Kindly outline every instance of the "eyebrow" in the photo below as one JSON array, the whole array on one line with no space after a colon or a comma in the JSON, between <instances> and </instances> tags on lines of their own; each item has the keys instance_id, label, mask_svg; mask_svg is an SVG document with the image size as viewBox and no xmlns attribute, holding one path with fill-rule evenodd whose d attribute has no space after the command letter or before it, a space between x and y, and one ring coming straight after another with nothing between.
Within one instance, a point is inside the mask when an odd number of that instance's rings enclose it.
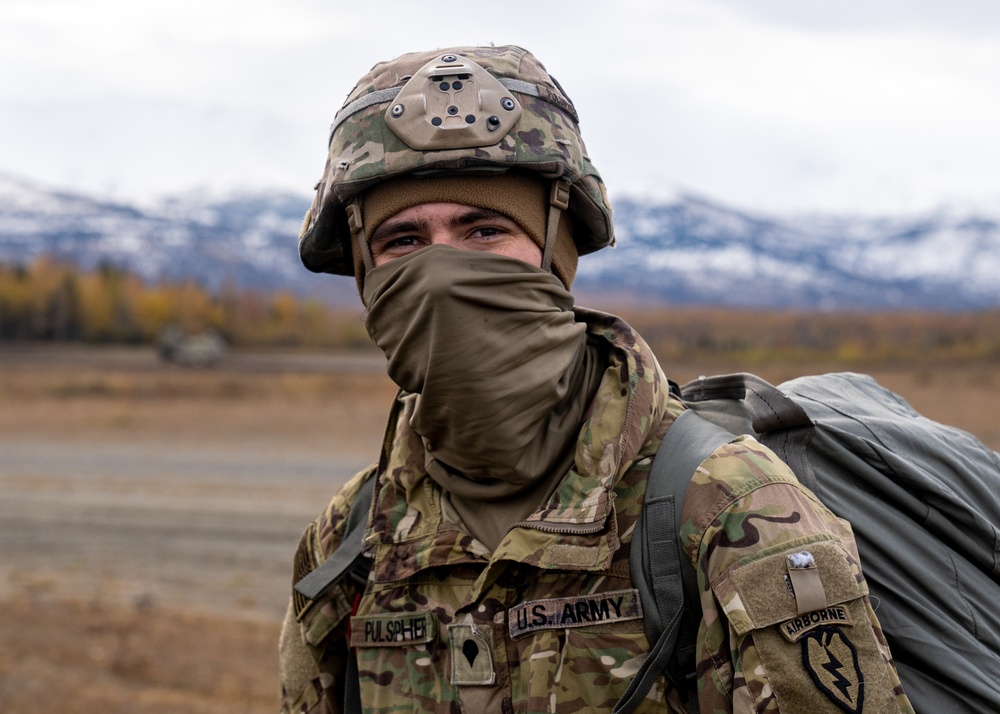
<instances>
[{"instance_id":1,"label":"eyebrow","mask_svg":"<svg viewBox=\"0 0 1000 714\"><path fill-rule=\"evenodd\" d=\"M426 231L430 225L424 220L406 220L395 222L390 218L383 222L376 230L370 239L371 244L386 237L407 233ZM469 209L453 217L448 223L449 227L455 228L470 225L483 220L493 220L500 219L512 222L514 220L502 213L490 209L471 207Z\"/></svg>"}]
</instances>

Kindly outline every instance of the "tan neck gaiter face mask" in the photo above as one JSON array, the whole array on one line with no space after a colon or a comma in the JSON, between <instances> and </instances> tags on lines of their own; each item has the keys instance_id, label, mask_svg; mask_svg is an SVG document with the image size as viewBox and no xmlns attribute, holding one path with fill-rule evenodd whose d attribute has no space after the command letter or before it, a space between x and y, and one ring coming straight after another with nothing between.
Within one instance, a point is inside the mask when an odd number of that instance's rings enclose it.
<instances>
[{"instance_id":1,"label":"tan neck gaiter face mask","mask_svg":"<svg viewBox=\"0 0 1000 714\"><path fill-rule=\"evenodd\" d=\"M366 325L372 338L388 357L388 374L401 389L418 395L410 426L424 440L427 473L446 491L466 500L491 501L506 499L525 493L547 478L575 444L584 411L597 384L602 365L596 350L588 350L585 325L574 321L572 296L555 276L516 259L446 246L430 246L374 269L365 278Z\"/></svg>"}]
</instances>

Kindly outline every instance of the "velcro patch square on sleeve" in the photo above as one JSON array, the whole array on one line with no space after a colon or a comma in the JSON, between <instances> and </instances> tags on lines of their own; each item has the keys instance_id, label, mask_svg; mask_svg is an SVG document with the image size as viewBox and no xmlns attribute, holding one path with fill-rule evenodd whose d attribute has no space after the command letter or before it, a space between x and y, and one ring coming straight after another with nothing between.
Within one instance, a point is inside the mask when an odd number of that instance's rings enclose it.
<instances>
[{"instance_id":1,"label":"velcro patch square on sleeve","mask_svg":"<svg viewBox=\"0 0 1000 714\"><path fill-rule=\"evenodd\" d=\"M802 614L799 599L790 584L788 556L793 552L803 550L803 545L795 549L767 556L736 567L726 577L712 585L731 625L739 635L793 619ZM811 602L810 606L818 610L850 601L865 596L869 590L863 580L859 582L848 560L847 553L837 541L811 542L807 547L815 562L815 570L810 570L812 577L822 584L823 600Z\"/></svg>"}]
</instances>

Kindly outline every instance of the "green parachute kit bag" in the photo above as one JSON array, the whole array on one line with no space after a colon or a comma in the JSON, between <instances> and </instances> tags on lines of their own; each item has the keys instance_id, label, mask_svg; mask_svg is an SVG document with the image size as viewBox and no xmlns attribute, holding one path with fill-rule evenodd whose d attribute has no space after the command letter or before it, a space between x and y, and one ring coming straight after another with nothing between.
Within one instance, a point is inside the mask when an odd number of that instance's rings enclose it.
<instances>
[{"instance_id":1,"label":"green parachute kit bag","mask_svg":"<svg viewBox=\"0 0 1000 714\"><path fill-rule=\"evenodd\" d=\"M685 492L695 469L717 448L740 434L751 434L775 452L834 513L852 523L871 596L905 690L917 713L962 712L1000 712L1000 456L967 432L931 421L865 374L837 373L796 378L776 387L751 374L733 374L698 379L677 389L689 408L669 429L651 470L643 512L632 540L632 575L642 597L646 632L654 648L615 711L630 712L646 693L655 678L665 673L686 692L693 711L698 711L694 691L694 642L700 618L695 571L681 550L678 533Z\"/></svg>"}]
</instances>

